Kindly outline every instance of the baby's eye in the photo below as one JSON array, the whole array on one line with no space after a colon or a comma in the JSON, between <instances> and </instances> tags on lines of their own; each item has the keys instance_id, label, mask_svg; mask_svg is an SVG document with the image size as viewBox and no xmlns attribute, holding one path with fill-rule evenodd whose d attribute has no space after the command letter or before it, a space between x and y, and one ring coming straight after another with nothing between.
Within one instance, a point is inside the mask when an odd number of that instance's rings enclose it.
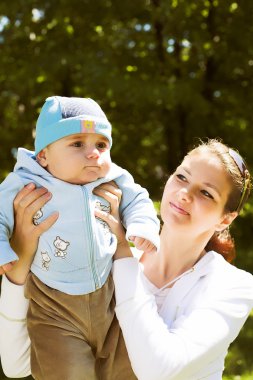
<instances>
[{"instance_id":1,"label":"baby's eye","mask_svg":"<svg viewBox=\"0 0 253 380\"><path fill-rule=\"evenodd\" d=\"M82 147L83 146L83 142L81 141L77 141L71 144L71 145L75 147Z\"/></svg>"},{"instance_id":2,"label":"baby's eye","mask_svg":"<svg viewBox=\"0 0 253 380\"><path fill-rule=\"evenodd\" d=\"M104 150L108 148L108 144L106 142L100 141L102 142L98 142L96 145L99 150Z\"/></svg>"},{"instance_id":3,"label":"baby's eye","mask_svg":"<svg viewBox=\"0 0 253 380\"><path fill-rule=\"evenodd\" d=\"M206 197L211 198L209 199L214 199L214 198L209 192L205 190L201 190L201 193Z\"/></svg>"},{"instance_id":4,"label":"baby's eye","mask_svg":"<svg viewBox=\"0 0 253 380\"><path fill-rule=\"evenodd\" d=\"M184 175L180 174L176 174L176 177L181 181L187 181L186 177Z\"/></svg>"}]
</instances>

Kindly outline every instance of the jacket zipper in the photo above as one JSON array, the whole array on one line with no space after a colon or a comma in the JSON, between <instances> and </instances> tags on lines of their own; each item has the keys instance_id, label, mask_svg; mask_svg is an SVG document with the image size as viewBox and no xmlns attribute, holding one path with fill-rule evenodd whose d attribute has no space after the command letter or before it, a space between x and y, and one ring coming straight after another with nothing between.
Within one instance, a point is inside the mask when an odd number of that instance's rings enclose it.
<instances>
[{"instance_id":1,"label":"jacket zipper","mask_svg":"<svg viewBox=\"0 0 253 380\"><path fill-rule=\"evenodd\" d=\"M87 242L88 240L88 246L90 262L93 279L95 285L95 289L98 289L100 286L99 278L97 272L95 262L95 249L93 232L92 227L92 222L90 212L89 202L89 198L87 190L85 187L82 187L85 200L84 204L85 210L85 214L87 221L86 220L86 225L88 233L88 237Z\"/></svg>"}]
</instances>

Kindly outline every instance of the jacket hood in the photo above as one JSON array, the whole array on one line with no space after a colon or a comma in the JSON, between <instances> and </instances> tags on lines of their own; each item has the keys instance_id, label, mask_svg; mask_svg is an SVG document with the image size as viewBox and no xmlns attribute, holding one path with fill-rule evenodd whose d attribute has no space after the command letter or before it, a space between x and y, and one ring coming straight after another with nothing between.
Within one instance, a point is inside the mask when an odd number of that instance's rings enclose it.
<instances>
[{"instance_id":1,"label":"jacket hood","mask_svg":"<svg viewBox=\"0 0 253 380\"><path fill-rule=\"evenodd\" d=\"M41 166L37 163L36 158L34 151L31 151L24 148L19 148L18 150L17 157L17 161L15 166L14 167L14 172L18 172L20 170L24 170L33 173L34 175L43 176L53 176Z\"/></svg>"}]
</instances>

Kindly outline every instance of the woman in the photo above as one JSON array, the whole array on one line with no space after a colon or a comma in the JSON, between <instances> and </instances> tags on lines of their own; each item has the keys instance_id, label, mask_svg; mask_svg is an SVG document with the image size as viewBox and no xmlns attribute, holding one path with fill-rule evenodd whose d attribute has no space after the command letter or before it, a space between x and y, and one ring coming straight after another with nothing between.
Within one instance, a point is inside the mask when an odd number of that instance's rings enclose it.
<instances>
[{"instance_id":1,"label":"woman","mask_svg":"<svg viewBox=\"0 0 253 380\"><path fill-rule=\"evenodd\" d=\"M118 238L118 247L113 270L116 296L116 312L123 334L133 369L138 379L149 380L195 380L200 379L221 380L225 357L230 343L235 339L253 307L253 276L229 264L222 256L231 261L234 255L233 244L227 229L240 211L248 196L250 187L250 176L241 157L235 152L219 142L211 140L207 144L203 144L189 152L166 184L161 204L161 215L163 222L161 234L161 248L158 254L143 253L140 261L132 257L117 215L118 192L112 187L107 185L97 190L97 194L103 196L110 201L112 208L111 216L98 210L96 214L108 223ZM29 341L26 335L25 323L14 321L25 316L25 301L22 295L22 288L10 283L5 276L3 284L1 312L4 316L1 321L1 334L8 328L13 334L7 338L21 347L14 352L12 347L6 347L6 338L1 335L1 352L3 364L7 363L11 356L15 360L16 374L23 364L29 374L29 350L20 348L25 344L29 347ZM28 197L21 195L24 203L21 212L19 199L17 216L23 220L21 230L25 231L36 210L32 205L40 199L31 192ZM26 274L16 275L13 270L8 276L15 284L23 275L22 283ZM28 260L26 251L20 258L26 262L26 272ZM16 243L20 230L14 240L19 252L22 244ZM13 305L13 297L16 297L21 306Z\"/></svg>"}]
</instances>

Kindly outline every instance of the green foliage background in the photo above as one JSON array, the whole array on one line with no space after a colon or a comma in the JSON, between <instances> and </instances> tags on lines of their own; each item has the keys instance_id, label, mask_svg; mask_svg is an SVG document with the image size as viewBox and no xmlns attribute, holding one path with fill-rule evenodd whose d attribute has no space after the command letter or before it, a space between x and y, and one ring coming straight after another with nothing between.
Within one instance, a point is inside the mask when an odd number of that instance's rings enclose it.
<instances>
[{"instance_id":1,"label":"green foliage background","mask_svg":"<svg viewBox=\"0 0 253 380\"><path fill-rule=\"evenodd\" d=\"M4 178L14 165L16 149L21 145L33 150L33 133L37 117L45 98L54 94L69 96L93 97L102 106L113 126L112 159L132 173L137 181L148 189L153 200L159 200L168 174L173 170L187 151L199 138L220 137L228 144L238 149L247 159L249 167L253 169L252 92L253 56L253 2L248 0L235 1L231 0L138 0L125 2L118 0L45 0L1 0L0 8L0 180ZM244 373L253 373L251 354L253 330L253 320L251 316L229 353L226 365L226 374L232 376ZM232 229L237 243L238 258L236 264L253 273L252 206L251 200L245 211Z\"/></svg>"}]
</instances>

